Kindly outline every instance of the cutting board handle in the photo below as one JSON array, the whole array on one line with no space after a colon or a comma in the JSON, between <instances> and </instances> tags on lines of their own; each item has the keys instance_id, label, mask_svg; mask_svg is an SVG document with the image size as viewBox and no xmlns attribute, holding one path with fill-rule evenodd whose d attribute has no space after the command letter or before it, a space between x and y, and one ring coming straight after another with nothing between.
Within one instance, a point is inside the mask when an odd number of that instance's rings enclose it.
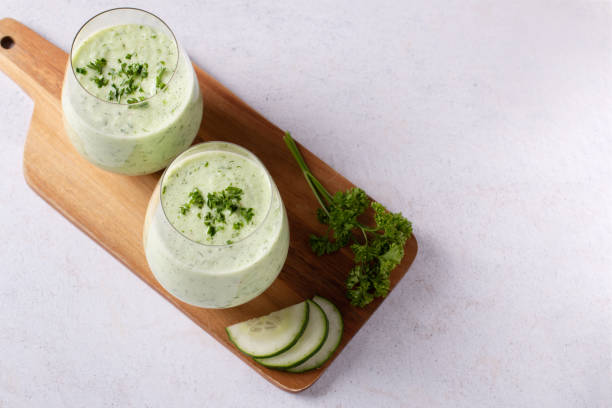
<instances>
[{"instance_id":1,"label":"cutting board handle","mask_svg":"<svg viewBox=\"0 0 612 408\"><path fill-rule=\"evenodd\" d=\"M0 68L27 93L35 101L48 96L60 97L63 74L67 60L66 54L33 31L12 18L5 18L0 21ZM46 58L41 58L42 54Z\"/></svg>"}]
</instances>

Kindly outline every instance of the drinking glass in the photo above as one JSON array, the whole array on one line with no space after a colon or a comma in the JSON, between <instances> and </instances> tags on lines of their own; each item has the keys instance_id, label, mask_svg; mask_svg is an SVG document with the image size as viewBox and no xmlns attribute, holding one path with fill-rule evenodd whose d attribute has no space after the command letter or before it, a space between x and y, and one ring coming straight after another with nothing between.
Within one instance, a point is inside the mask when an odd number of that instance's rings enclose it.
<instances>
[{"instance_id":1,"label":"drinking glass","mask_svg":"<svg viewBox=\"0 0 612 408\"><path fill-rule=\"evenodd\" d=\"M196 136L202 118L203 104L196 75L188 56L179 44L170 28L158 17L143 10L131 8L117 8L100 13L85 23L74 38L62 88L62 103L64 123L69 138L76 149L85 159L97 166L108 171L130 175L140 175L155 172L164 168L179 154L190 146ZM173 47L170 55L176 55L176 64L167 67L165 88L151 96L136 103L127 103L125 98L120 102L96 96L86 89L79 80L77 67L73 65L75 54L90 37L102 30L125 25L136 25L141 28L151 28L170 39ZM100 44L100 58L116 44ZM112 39L120 42L126 39L118 35ZM110 71L103 74L110 78ZM83 81L90 79L80 76ZM149 76L155 76L155 72L151 72Z\"/></svg>"},{"instance_id":2,"label":"drinking glass","mask_svg":"<svg viewBox=\"0 0 612 408\"><path fill-rule=\"evenodd\" d=\"M241 146L225 142L206 142L194 146L177 157L165 171L151 197L146 215L143 233L143 244L148 264L158 282L169 292L180 300L196 306L208 308L228 308L248 302L269 287L278 275L286 259L289 245L289 229L286 211L276 185L265 167L256 156ZM269 205L265 216L251 233L227 245L212 245L194 241L175 228L167 217L162 198L163 190L167 177L174 169L200 153L210 151L235 153L253 162L262 169L265 176L264 184L270 191Z\"/></svg>"}]
</instances>

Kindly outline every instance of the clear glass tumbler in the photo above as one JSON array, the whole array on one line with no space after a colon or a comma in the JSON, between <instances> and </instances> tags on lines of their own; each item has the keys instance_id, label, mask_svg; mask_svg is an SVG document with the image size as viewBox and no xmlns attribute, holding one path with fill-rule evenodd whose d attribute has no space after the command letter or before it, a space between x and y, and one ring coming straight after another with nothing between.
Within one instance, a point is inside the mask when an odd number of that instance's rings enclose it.
<instances>
[{"instance_id":1,"label":"clear glass tumbler","mask_svg":"<svg viewBox=\"0 0 612 408\"><path fill-rule=\"evenodd\" d=\"M149 266L159 283L170 293L186 303L205 308L227 308L246 303L267 289L277 277L286 259L289 245L289 229L286 211L278 190L267 170L257 157L247 150L235 144L223 142L206 142L194 146L177 157L165 171L151 197L146 215L143 233L143 245ZM173 177L182 180L178 175L180 169L185 169L183 174L191 174L199 160L203 166L209 167L205 154L228 155L236 154L254 163L262 177L251 182L258 185L261 215L250 233L225 245L213 245L201 240L195 241L170 220L181 218L176 211L182 199L170 203L167 195L164 202L163 196ZM185 191L190 191L195 187L190 183L174 182L184 186ZM204 175L200 188L208 179ZM202 187L203 196L206 197L207 190ZM246 171L235 168L227 171Z\"/></svg>"},{"instance_id":2,"label":"clear glass tumbler","mask_svg":"<svg viewBox=\"0 0 612 408\"><path fill-rule=\"evenodd\" d=\"M95 165L109 171L130 175L148 174L165 168L175 157L190 146L196 136L202 118L203 106L197 79L189 58L176 40L171 30L161 19L146 11L130 8L117 8L98 14L85 23L74 38L62 88L62 105L65 128L73 145L82 156Z\"/></svg>"}]
</instances>

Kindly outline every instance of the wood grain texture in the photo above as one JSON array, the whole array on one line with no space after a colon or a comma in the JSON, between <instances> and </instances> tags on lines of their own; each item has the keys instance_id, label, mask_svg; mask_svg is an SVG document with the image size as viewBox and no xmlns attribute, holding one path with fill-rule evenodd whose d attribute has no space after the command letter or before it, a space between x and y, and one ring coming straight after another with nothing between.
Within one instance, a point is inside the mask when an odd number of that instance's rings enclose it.
<instances>
[{"instance_id":1,"label":"wood grain texture","mask_svg":"<svg viewBox=\"0 0 612 408\"><path fill-rule=\"evenodd\" d=\"M308 234L323 231L313 214L317 203L282 139L283 132L256 112L205 72L195 67L204 100L204 116L197 140L224 140L242 145L257 155L266 166L277 184L288 212L291 235L289 255L280 276L268 290L247 304L230 309L218 310L197 308L186 304L169 295L157 282L148 268L141 243L142 227L147 204L161 173L137 177L113 174L94 167L78 155L64 133L60 102L61 86L68 57L66 53L14 19L2 19L0 23L0 37L11 36L16 44L10 49L0 48L0 67L31 96L35 103L33 115L25 144L23 164L26 181L40 196L232 352L270 382L285 390L295 392L306 389L318 379L333 359L319 370L298 374L275 371L258 365L235 349L228 341L224 329L228 325L282 308L318 294L330 299L338 306L345 320L345 332L335 358L382 302L379 298L363 310L352 307L345 298L344 281L353 261L349 250L325 257L315 257L308 246ZM301 146L305 159L315 175L322 180L330 191L344 190L352 186L350 182ZM417 243L414 237L407 242L405 259L391 275L392 289L405 274L417 254Z\"/></svg>"}]
</instances>

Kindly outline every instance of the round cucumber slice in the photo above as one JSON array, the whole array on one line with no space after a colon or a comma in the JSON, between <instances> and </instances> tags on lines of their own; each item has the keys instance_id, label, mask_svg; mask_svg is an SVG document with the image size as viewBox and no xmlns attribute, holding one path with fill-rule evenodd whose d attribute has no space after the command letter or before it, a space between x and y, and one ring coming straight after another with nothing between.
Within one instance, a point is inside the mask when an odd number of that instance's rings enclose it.
<instances>
[{"instance_id":1,"label":"round cucumber slice","mask_svg":"<svg viewBox=\"0 0 612 408\"><path fill-rule=\"evenodd\" d=\"M309 320L303 334L293 346L284 352L275 356L266 358L255 358L255 361L267 367L281 369L289 368L300 364L305 361L318 351L325 341L328 331L328 322L324 312L316 303L309 300L307 302L310 309L309 316Z\"/></svg>"},{"instance_id":2,"label":"round cucumber slice","mask_svg":"<svg viewBox=\"0 0 612 408\"><path fill-rule=\"evenodd\" d=\"M279 354L292 347L302 335L308 323L310 309L308 303L305 301L272 313L232 325L226 328L229 339L241 352L253 357L270 357Z\"/></svg>"},{"instance_id":3,"label":"round cucumber slice","mask_svg":"<svg viewBox=\"0 0 612 408\"><path fill-rule=\"evenodd\" d=\"M287 370L291 372L299 373L321 367L333 354L339 345L343 334L343 322L341 314L335 305L325 298L318 296L314 296L313 301L320 306L327 316L329 324L328 336L321 348L317 352L304 362Z\"/></svg>"}]
</instances>

